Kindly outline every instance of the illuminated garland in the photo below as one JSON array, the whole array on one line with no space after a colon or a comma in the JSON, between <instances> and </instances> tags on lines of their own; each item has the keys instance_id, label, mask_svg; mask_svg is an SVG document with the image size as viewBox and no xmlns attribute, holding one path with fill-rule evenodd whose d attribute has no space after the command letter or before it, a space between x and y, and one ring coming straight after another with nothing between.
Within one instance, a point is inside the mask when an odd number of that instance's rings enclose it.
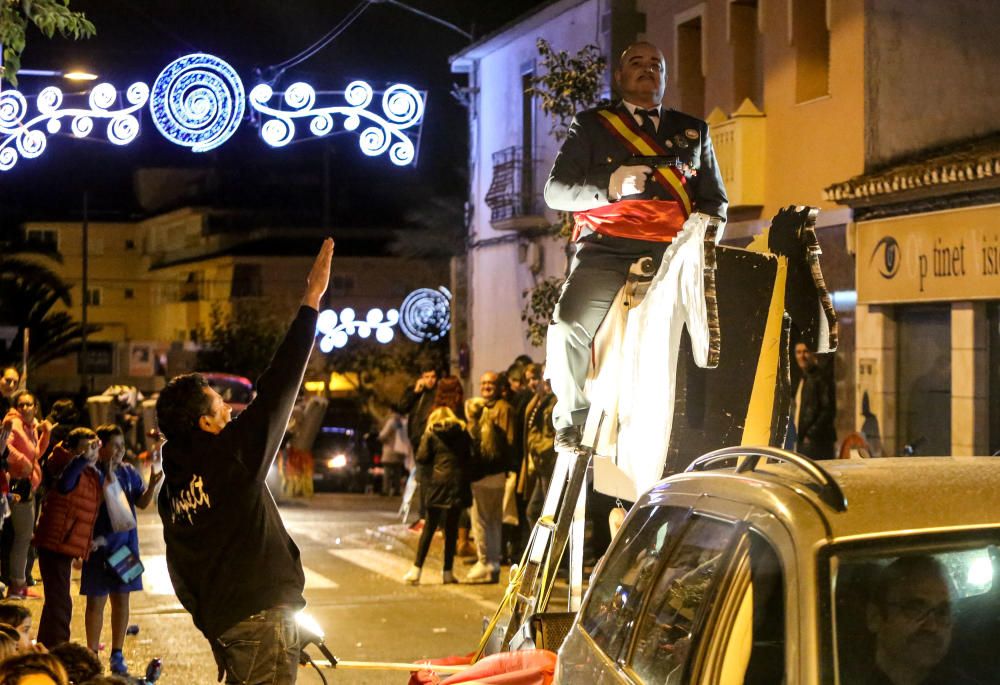
<instances>
[{"instance_id":1,"label":"illuminated garland","mask_svg":"<svg viewBox=\"0 0 1000 685\"><path fill-rule=\"evenodd\" d=\"M17 90L0 90L0 171L10 170L21 156L31 159L41 155L47 144L47 135L61 132L63 119L70 118L70 130L77 139L87 137L94 129L94 119L107 119L106 134L109 141L117 145L125 145L134 140L139 131L139 123L135 113L145 105L149 97L149 87L142 83L134 83L125 93L126 106L116 110L111 109L118 99L118 92L110 84L102 83L90 91L86 108L78 107L59 108L63 105L63 94L57 87L47 87L40 92L36 101L37 115L28 119L28 105L24 96Z\"/></svg>"},{"instance_id":2,"label":"illuminated garland","mask_svg":"<svg viewBox=\"0 0 1000 685\"><path fill-rule=\"evenodd\" d=\"M139 132L138 112L148 103L152 120L160 134L169 141L197 152L211 151L231 138L244 119L248 103L242 80L230 64L212 55L196 53L172 61L159 75L151 88L138 81L125 90L121 109L113 109L120 93L110 83L101 83L88 93L87 107L64 107L62 90L50 86L40 92L35 103L37 114L30 115L27 97L17 90L0 90L0 171L11 170L20 158L36 158L46 150L47 135L61 132L63 119L70 119L70 131L77 138L87 137L93 131L95 119L107 119L106 136L111 143L124 146L136 138ZM309 119L309 132L319 137L335 131L334 115L343 117L343 130L358 131L363 119L370 124L359 131L359 146L368 157L387 153L394 165L408 165L416 160L416 147L406 131L423 121L424 95L409 86L398 83L386 89L381 96L381 114L368 110L376 93L365 81L352 81L342 94L348 105L316 107L316 91L308 83L295 83L283 93L283 103L292 109L281 110L267 104L275 94L268 84L259 84L249 92L250 108L269 118L261 126L261 138L276 148L290 143L296 134L295 119Z\"/></svg>"},{"instance_id":3,"label":"illuminated garland","mask_svg":"<svg viewBox=\"0 0 1000 685\"><path fill-rule=\"evenodd\" d=\"M364 129L360 134L359 143L362 152L369 156L376 156L388 151L391 161L397 165L406 165L413 161L415 154L414 144L403 131L421 120L424 110L422 96L410 86L397 84L383 92L382 103L383 116L367 110L373 99L373 89L364 81L353 81L342 94L348 105L316 108L316 92L310 85L301 82L291 85L284 93L284 102L291 110L276 109L265 104L275 95L268 84L259 84L249 94L251 107L258 112L274 117L262 125L261 134L264 141L275 147L287 145L295 136L295 119L309 119L309 131L316 136L324 136L335 128L334 114L344 117L343 128L348 131L356 131L364 119L375 124Z\"/></svg>"},{"instance_id":4,"label":"illuminated garland","mask_svg":"<svg viewBox=\"0 0 1000 685\"><path fill-rule=\"evenodd\" d=\"M374 333L378 343L387 344L394 339L394 326L398 323L404 334L414 342L435 341L443 337L450 328L450 305L451 295L447 288L439 287L438 289L420 288L408 294L399 310L391 309L385 312L378 308L370 309L364 320L358 320L354 308L345 308L338 313L334 310L325 310L319 314L317 322L317 333L322 334L319 344L321 352L327 353L345 346L353 334L366 339Z\"/></svg>"},{"instance_id":5,"label":"illuminated garland","mask_svg":"<svg viewBox=\"0 0 1000 685\"><path fill-rule=\"evenodd\" d=\"M376 308L369 311L364 321L357 321L355 311L351 308L344 308L339 315L333 310L325 310L318 315L317 330L324 335L320 342L320 350L327 354L335 348L343 348L347 343L350 336L355 334L362 338L368 338L374 331L376 340L384 345L395 337L392 328L399 320L399 312L392 308L385 313L380 309Z\"/></svg>"}]
</instances>

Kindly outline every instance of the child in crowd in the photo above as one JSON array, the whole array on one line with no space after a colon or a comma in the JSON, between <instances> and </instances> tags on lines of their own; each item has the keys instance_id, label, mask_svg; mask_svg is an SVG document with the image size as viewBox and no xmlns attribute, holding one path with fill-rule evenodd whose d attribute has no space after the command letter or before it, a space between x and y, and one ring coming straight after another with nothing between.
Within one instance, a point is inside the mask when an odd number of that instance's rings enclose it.
<instances>
[{"instance_id":1,"label":"child in crowd","mask_svg":"<svg viewBox=\"0 0 1000 685\"><path fill-rule=\"evenodd\" d=\"M18 602L8 600L0 602L0 624L12 627L18 632L18 649L22 651L32 648L32 644L30 635L32 627L32 616L29 610L23 605Z\"/></svg>"},{"instance_id":2,"label":"child in crowd","mask_svg":"<svg viewBox=\"0 0 1000 685\"><path fill-rule=\"evenodd\" d=\"M51 654L39 652L24 652L0 661L0 685L24 685L28 682L32 685L70 685L66 671L59 659Z\"/></svg>"},{"instance_id":3,"label":"child in crowd","mask_svg":"<svg viewBox=\"0 0 1000 685\"><path fill-rule=\"evenodd\" d=\"M33 542L37 549L40 570L44 586L44 603L39 625L37 641L48 648L69 640L72 614L72 599L70 593L71 566L75 558L86 559L90 553L94 526L102 500L101 477L96 465L101 444L96 434L88 428L74 428L64 441L55 447L45 466L45 476L50 484L44 499Z\"/></svg>"},{"instance_id":4,"label":"child in crowd","mask_svg":"<svg viewBox=\"0 0 1000 685\"><path fill-rule=\"evenodd\" d=\"M71 641L58 645L49 651L60 660L67 672L70 682L76 684L81 684L102 674L102 667L96 654L87 647L77 642Z\"/></svg>"},{"instance_id":5,"label":"child in crowd","mask_svg":"<svg viewBox=\"0 0 1000 685\"><path fill-rule=\"evenodd\" d=\"M111 600L111 640L110 669L112 673L128 674L122 651L129 619L129 593L142 590L141 574L125 582L112 571L108 559L125 545L137 561L139 557L138 535L136 527L120 532L114 531L106 502L102 502L94 529L94 539L90 556L83 563L80 593L87 597L85 621L88 647L96 652L99 647L104 617L104 609L110 594ZM97 428L97 435L102 444L99 452L98 465L103 483L111 476L118 481L130 507L134 519L136 506L145 509L150 504L163 477L159 449L153 450L150 480L147 487L137 469L122 461L125 454L124 434L118 425L105 425Z\"/></svg>"},{"instance_id":6,"label":"child in crowd","mask_svg":"<svg viewBox=\"0 0 1000 685\"><path fill-rule=\"evenodd\" d=\"M13 635L17 633L7 625L0 625L0 661L1 661L16 654L20 651L17 639Z\"/></svg>"}]
</instances>

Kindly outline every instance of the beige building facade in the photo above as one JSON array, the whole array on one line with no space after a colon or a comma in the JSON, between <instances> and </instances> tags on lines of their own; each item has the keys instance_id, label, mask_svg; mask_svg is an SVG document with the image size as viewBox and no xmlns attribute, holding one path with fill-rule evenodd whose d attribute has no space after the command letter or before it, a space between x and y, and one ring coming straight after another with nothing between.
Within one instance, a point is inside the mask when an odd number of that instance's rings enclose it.
<instances>
[{"instance_id":1,"label":"beige building facade","mask_svg":"<svg viewBox=\"0 0 1000 685\"><path fill-rule=\"evenodd\" d=\"M117 383L134 385L146 392L158 389L173 374L195 370L197 351L214 311L226 317L237 306L251 307L280 320L290 320L299 304L315 249L325 232L317 229L244 228L241 219L225 212L196 208L185 208L137 222L89 222L87 228L87 287L83 294L84 231L81 223L39 222L25 225L26 236L55 248L55 256L28 256L55 272L71 287L71 315L78 321L83 320L83 302L87 302L87 322L101 327L88 337L88 356L100 371L81 376L76 357L58 359L33 372L33 383L53 391L75 391L83 381L98 389ZM436 288L449 284L446 260L413 260L382 256L349 256L351 239L370 239L370 230L341 229L333 231L346 255L337 256L324 307L339 310L350 306L363 317L371 309L399 308L407 294L417 288Z\"/></svg>"}]
</instances>

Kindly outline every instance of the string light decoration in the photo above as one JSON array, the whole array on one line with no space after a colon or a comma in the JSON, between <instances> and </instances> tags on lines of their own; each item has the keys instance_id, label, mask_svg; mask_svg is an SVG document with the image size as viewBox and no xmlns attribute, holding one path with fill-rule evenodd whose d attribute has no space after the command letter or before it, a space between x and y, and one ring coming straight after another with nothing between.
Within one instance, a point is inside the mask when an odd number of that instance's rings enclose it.
<instances>
[{"instance_id":1,"label":"string light decoration","mask_svg":"<svg viewBox=\"0 0 1000 685\"><path fill-rule=\"evenodd\" d=\"M424 112L424 101L421 94L408 85L397 84L384 91L381 99L382 115L368 109L374 98L374 91L367 82L353 80L342 94L348 105L316 107L317 92L308 84L301 82L292 84L284 93L282 100L290 109L279 109L266 104L276 95L268 84L258 84L249 94L250 107L259 113L272 117L261 125L261 137L274 148L286 145L294 139L296 131L295 119L309 120L309 130L315 136L325 136L335 129L335 115L344 118L343 127L345 131L356 131L364 120L373 124L360 132L359 143L362 152L369 156L381 155L388 150L390 160L399 167L411 163L415 157L415 148L412 141L404 131L421 120Z\"/></svg>"},{"instance_id":2,"label":"string light decoration","mask_svg":"<svg viewBox=\"0 0 1000 685\"><path fill-rule=\"evenodd\" d=\"M346 307L338 312L332 309L321 311L317 321L317 333L322 335L319 344L321 352L326 353L345 347L351 336L356 335L361 338L368 338L374 333L375 339L382 344L390 343L395 337L394 327L398 324L404 335L415 342L438 341L450 328L450 292L443 286L436 289L420 288L408 294L399 310L391 309L385 312L377 307L369 310L364 320L358 320L354 308Z\"/></svg>"},{"instance_id":3,"label":"string light decoration","mask_svg":"<svg viewBox=\"0 0 1000 685\"><path fill-rule=\"evenodd\" d=\"M138 81L125 90L123 107L112 110L119 98L119 93L111 84L101 83L89 92L85 107L64 106L64 94L58 87L46 87L38 95L35 102L37 113L29 118L28 101L20 91L10 89L0 91L0 172L12 169L20 158L37 158L46 150L48 135L60 133L64 119L69 119L71 134L78 138L85 138L93 131L95 119L107 121L105 131L108 141L117 145L127 145L139 134L139 123L136 113L142 109L149 99L149 87Z\"/></svg>"},{"instance_id":4,"label":"string light decoration","mask_svg":"<svg viewBox=\"0 0 1000 685\"><path fill-rule=\"evenodd\" d=\"M338 117L342 117L343 131L359 131L359 147L366 156L387 154L391 162L399 167L416 162L417 150L412 134L423 122L425 94L405 84L395 84L380 93L381 113L369 110L377 92L365 81L352 81L341 94L347 104L316 107L317 91L309 84L297 82L283 92L281 101L287 110L267 103L276 95L268 84L257 84L247 97L242 80L232 66L220 58L204 53L193 53L173 61L163 69L151 87L138 81L122 93L109 83L101 83L86 95L86 106L71 106L63 100L80 101L84 96L74 94L65 96L58 87L46 87L35 97L35 113L30 112L29 98L16 89L0 90L0 172L12 169L20 158L38 158L46 149L48 136L62 132L64 118L70 120L70 134L79 139L91 135L97 120L105 120L107 140L116 145L127 145L139 135L141 111L147 104L155 127L166 140L200 153L217 148L233 136L245 117L248 106L262 116L261 137L271 146L280 147L291 143L296 133L295 119L307 120L310 134L322 137L335 131Z\"/></svg>"},{"instance_id":5,"label":"string light decoration","mask_svg":"<svg viewBox=\"0 0 1000 685\"><path fill-rule=\"evenodd\" d=\"M407 295L400 308L401 315L401 329L406 336L415 342L436 341L443 337L450 328L450 313L451 293L442 286L437 289L420 288Z\"/></svg>"},{"instance_id":6,"label":"string light decoration","mask_svg":"<svg viewBox=\"0 0 1000 685\"><path fill-rule=\"evenodd\" d=\"M356 334L359 338L369 338L373 332L378 343L387 344L394 338L393 328L399 320L399 312L395 309L390 309L385 313L379 308L370 309L363 321L357 320L355 310L349 307L342 309L339 315L335 310L325 310L319 314L317 322L317 332L324 334L319 344L322 352L328 353L337 348L342 348L347 344L349 337Z\"/></svg>"},{"instance_id":7,"label":"string light decoration","mask_svg":"<svg viewBox=\"0 0 1000 685\"><path fill-rule=\"evenodd\" d=\"M174 60L160 73L153 85L150 109L154 124L163 136L172 143L190 148L195 152L206 152L224 143L235 133L243 119L245 108L245 99L243 83L233 67L223 60L208 54L196 53Z\"/></svg>"}]
</instances>

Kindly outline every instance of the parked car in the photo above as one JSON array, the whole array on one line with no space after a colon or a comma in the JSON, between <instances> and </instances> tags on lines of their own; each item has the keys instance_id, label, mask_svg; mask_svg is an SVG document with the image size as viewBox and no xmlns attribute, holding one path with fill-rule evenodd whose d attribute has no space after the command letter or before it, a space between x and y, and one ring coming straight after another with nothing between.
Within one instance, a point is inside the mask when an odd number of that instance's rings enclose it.
<instances>
[{"instance_id":1,"label":"parked car","mask_svg":"<svg viewBox=\"0 0 1000 685\"><path fill-rule=\"evenodd\" d=\"M558 683L755 684L859 685L894 682L884 671L902 667L925 679L911 682L962 684L1000 682L1000 470L1000 460L986 458L860 459L817 463L799 455L771 448L729 448L698 458L686 472L664 480L638 500L593 576L583 603L558 654ZM740 456L738 466L719 469Z\"/></svg>"},{"instance_id":2,"label":"parked car","mask_svg":"<svg viewBox=\"0 0 1000 685\"><path fill-rule=\"evenodd\" d=\"M365 434L371 430L371 419L354 398L331 398L312 449L314 460L313 480L315 489L354 492L364 492L368 483L371 455L364 441Z\"/></svg>"},{"instance_id":3,"label":"parked car","mask_svg":"<svg viewBox=\"0 0 1000 685\"><path fill-rule=\"evenodd\" d=\"M206 380L211 388L218 392L222 399L232 407L232 414L234 418L241 413L255 396L253 383L247 378L232 374L207 372L201 374Z\"/></svg>"}]
</instances>

